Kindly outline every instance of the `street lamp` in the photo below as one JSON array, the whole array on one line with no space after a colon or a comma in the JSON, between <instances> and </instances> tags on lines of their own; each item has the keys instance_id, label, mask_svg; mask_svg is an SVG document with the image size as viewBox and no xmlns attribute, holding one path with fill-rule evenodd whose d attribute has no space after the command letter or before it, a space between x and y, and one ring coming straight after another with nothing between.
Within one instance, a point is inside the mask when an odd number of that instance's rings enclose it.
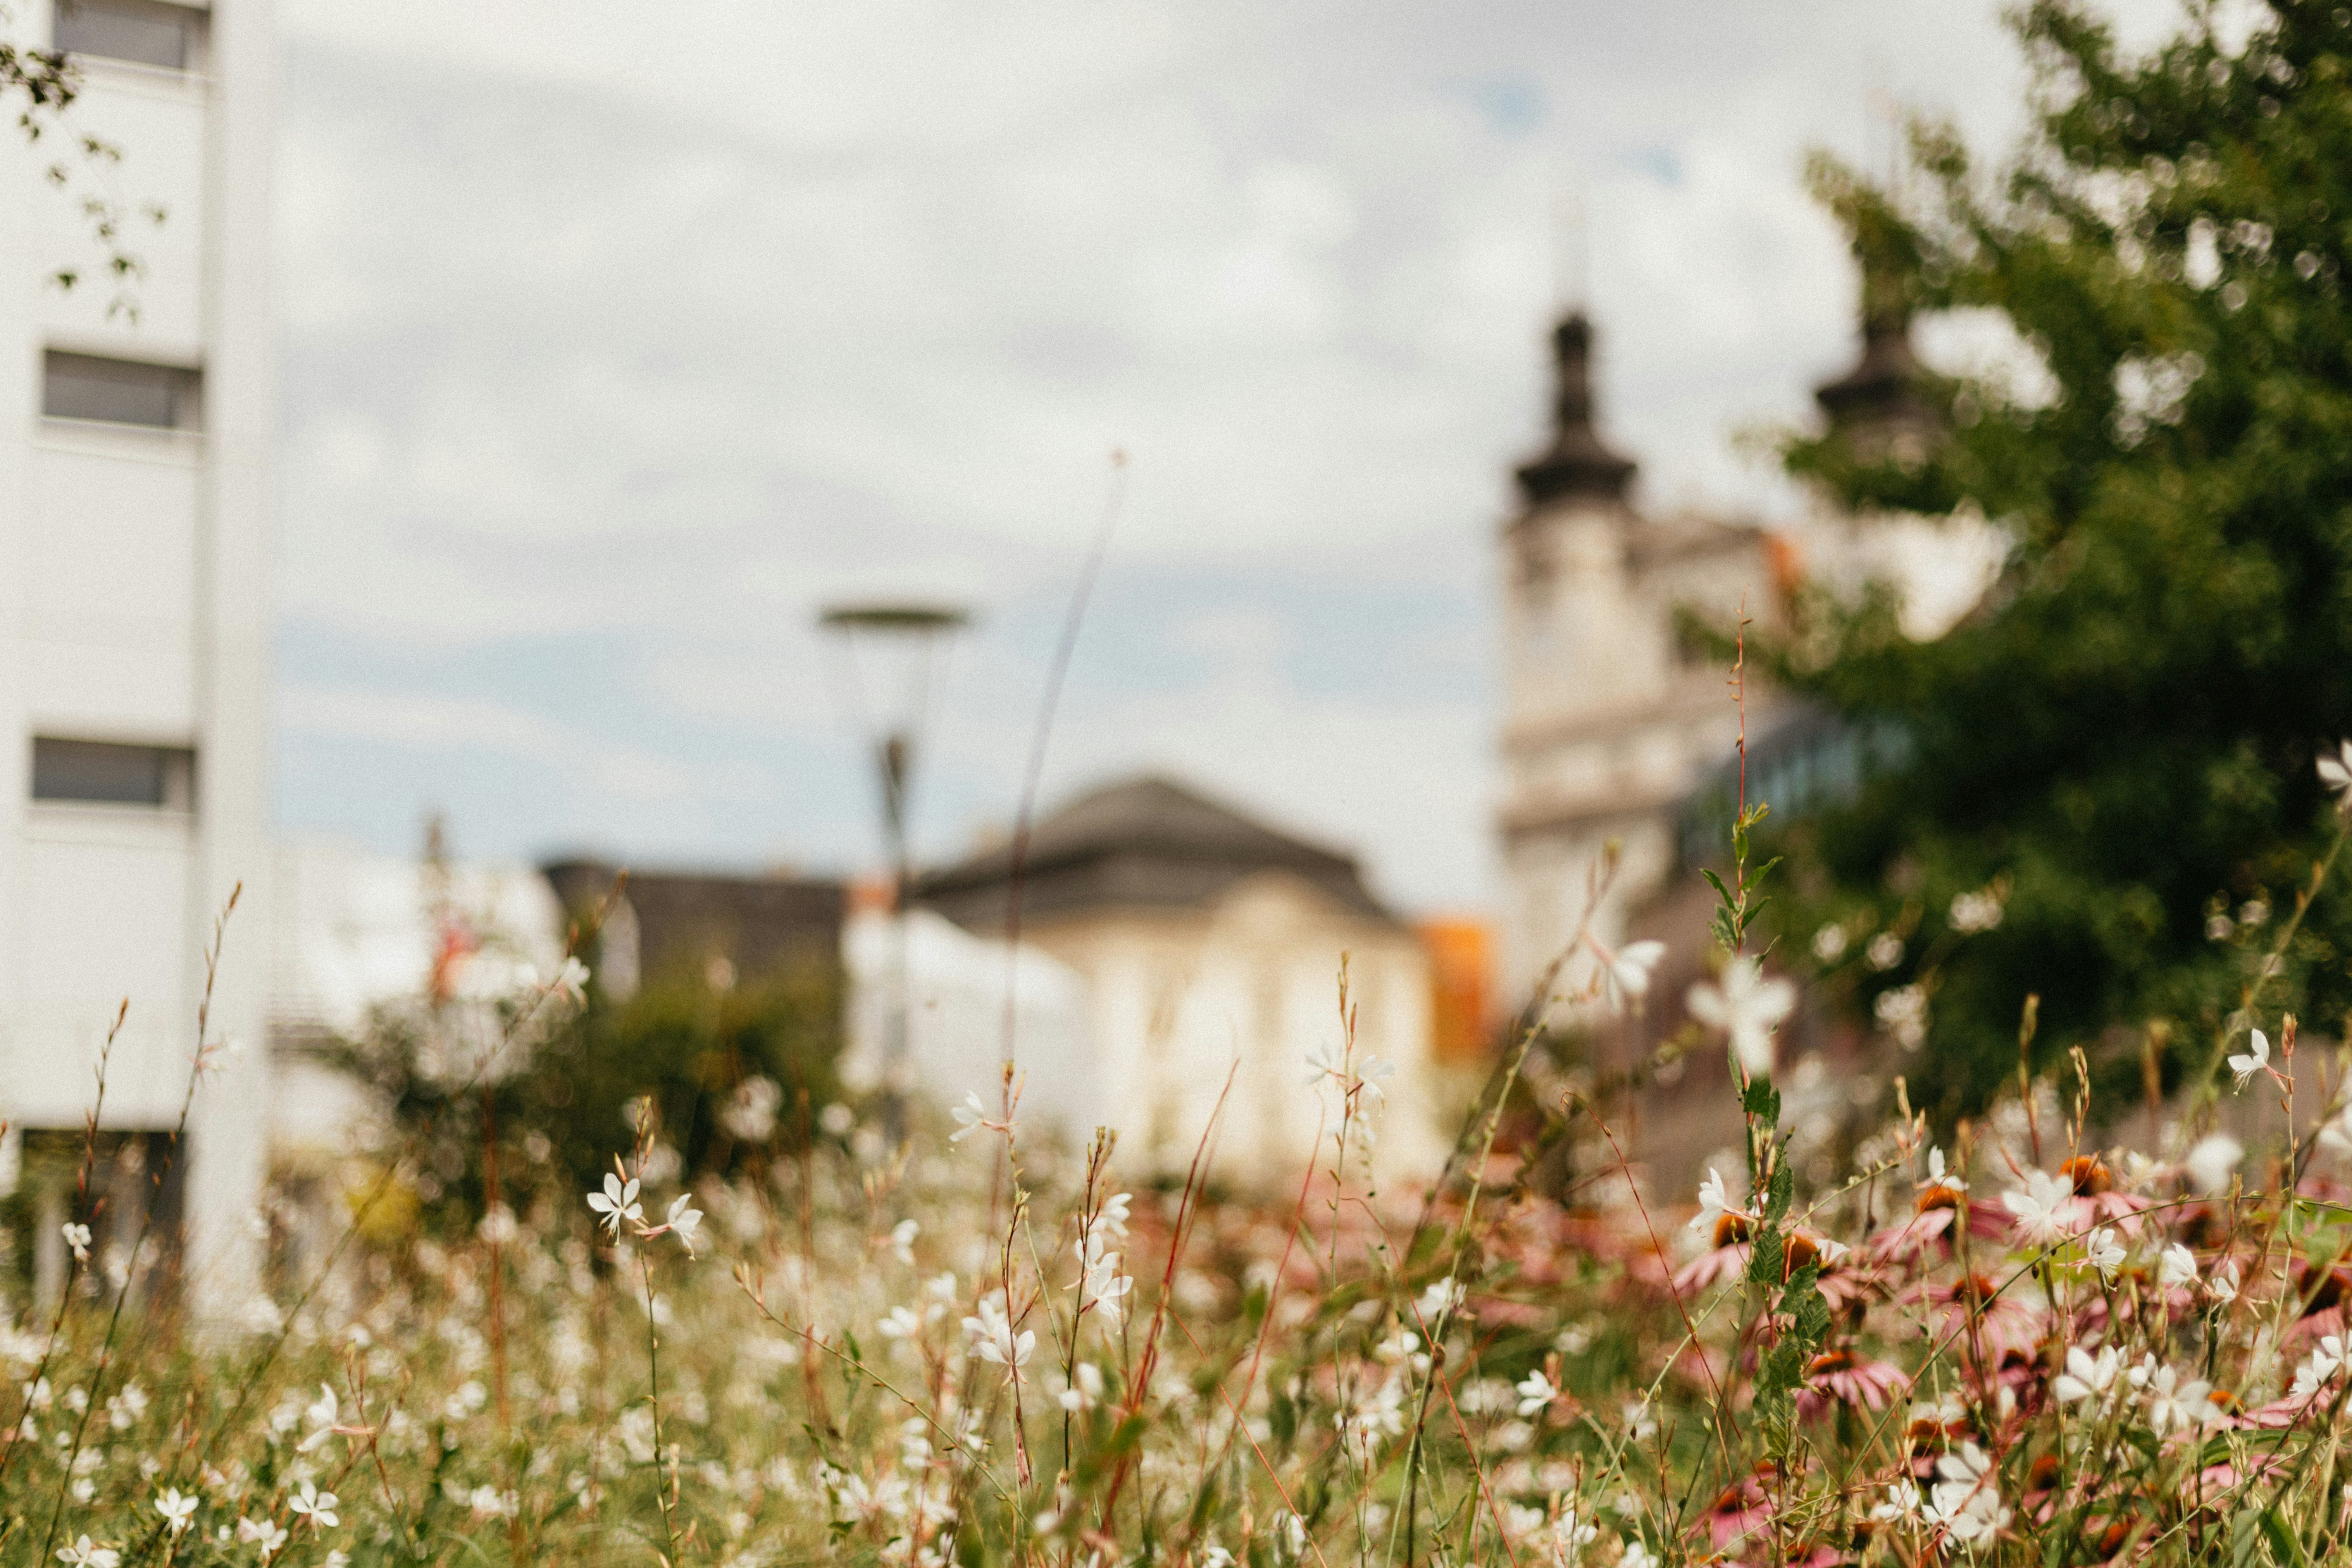
<instances>
[{"instance_id":1,"label":"street lamp","mask_svg":"<svg viewBox=\"0 0 2352 1568\"><path fill-rule=\"evenodd\" d=\"M893 954L883 1038L883 1112L886 1130L894 1141L903 1140L910 1012L908 915L914 887L908 837L908 804L917 745L926 711L934 666L948 639L970 623L967 610L937 602L884 601L837 605L820 611L819 626L846 646L851 708L876 760L885 843L894 883Z\"/></svg>"}]
</instances>

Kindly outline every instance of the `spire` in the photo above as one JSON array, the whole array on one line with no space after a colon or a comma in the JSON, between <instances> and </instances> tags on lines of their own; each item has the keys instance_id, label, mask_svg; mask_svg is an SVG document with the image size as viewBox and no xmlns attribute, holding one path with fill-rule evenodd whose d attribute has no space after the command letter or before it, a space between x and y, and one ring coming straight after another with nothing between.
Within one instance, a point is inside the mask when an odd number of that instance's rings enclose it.
<instances>
[{"instance_id":1,"label":"spire","mask_svg":"<svg viewBox=\"0 0 2352 1568\"><path fill-rule=\"evenodd\" d=\"M1832 434L1845 437L1861 458L1913 460L1924 456L1941 430L1937 413L1920 389L1928 375L1917 358L1909 335L1911 310L1888 225L1861 225L1855 236L1854 251L1861 268L1861 355L1846 374L1819 386L1814 395L1828 416Z\"/></svg>"},{"instance_id":2,"label":"spire","mask_svg":"<svg viewBox=\"0 0 2352 1568\"><path fill-rule=\"evenodd\" d=\"M1591 366L1592 326L1581 310L1574 310L1560 321L1552 333L1557 384L1554 405L1554 436L1547 449L1517 470L1517 481L1529 506L1573 497L1622 500L1637 465L1607 447L1593 426L1594 398Z\"/></svg>"}]
</instances>

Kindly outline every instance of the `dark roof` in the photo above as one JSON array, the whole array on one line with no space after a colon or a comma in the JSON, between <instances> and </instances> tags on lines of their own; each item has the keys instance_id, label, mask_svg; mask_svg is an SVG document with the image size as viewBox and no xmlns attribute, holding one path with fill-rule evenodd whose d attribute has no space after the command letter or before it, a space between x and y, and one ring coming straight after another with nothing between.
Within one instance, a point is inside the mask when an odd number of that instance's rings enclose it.
<instances>
[{"instance_id":1,"label":"dark roof","mask_svg":"<svg viewBox=\"0 0 2352 1568\"><path fill-rule=\"evenodd\" d=\"M1814 395L1828 416L1832 430L1845 434L1869 452L1907 437L1915 444L1932 440L1939 428L1939 417L1921 388L1931 377L1916 357L1905 317L1889 316L1864 322L1861 357L1846 374L1817 388Z\"/></svg>"},{"instance_id":2,"label":"dark roof","mask_svg":"<svg viewBox=\"0 0 2352 1568\"><path fill-rule=\"evenodd\" d=\"M1096 789L1037 822L1031 834L1024 871L1021 905L1025 919L1114 908L1178 910L1202 907L1252 874L1277 870L1297 876L1360 916L1394 924L1394 918L1366 889L1353 857L1286 835L1165 777L1143 777ZM920 879L919 899L959 923L973 929L994 930L1004 925L1013 847L1007 843Z\"/></svg>"},{"instance_id":3,"label":"dark roof","mask_svg":"<svg viewBox=\"0 0 2352 1568\"><path fill-rule=\"evenodd\" d=\"M648 979L675 969L698 973L714 958L724 958L745 978L837 959L846 900L841 882L778 877L631 870L624 895L637 921L640 970ZM594 859L566 859L541 868L571 918L592 914L609 893L620 868Z\"/></svg>"},{"instance_id":4,"label":"dark roof","mask_svg":"<svg viewBox=\"0 0 2352 1568\"><path fill-rule=\"evenodd\" d=\"M1622 500L1637 466L1612 449L1601 439L1594 424L1594 397L1591 364L1592 323L1580 311L1562 319L1553 332L1556 384L1552 441L1544 451L1517 469L1517 479L1528 506L1569 497Z\"/></svg>"}]
</instances>

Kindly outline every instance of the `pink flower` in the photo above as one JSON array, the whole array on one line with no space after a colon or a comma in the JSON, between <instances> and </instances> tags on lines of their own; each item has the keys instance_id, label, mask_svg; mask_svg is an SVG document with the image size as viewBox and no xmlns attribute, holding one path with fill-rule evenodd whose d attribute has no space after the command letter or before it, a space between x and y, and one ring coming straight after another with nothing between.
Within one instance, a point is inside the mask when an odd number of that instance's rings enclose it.
<instances>
[{"instance_id":1,"label":"pink flower","mask_svg":"<svg viewBox=\"0 0 2352 1568\"><path fill-rule=\"evenodd\" d=\"M1891 1362L1860 1360L1851 1347L1843 1347L1815 1357L1807 1371L1805 1383L1795 1398L1801 1418L1815 1419L1839 1405L1876 1411L1885 1409L1895 1394L1909 1388L1910 1378Z\"/></svg>"}]
</instances>

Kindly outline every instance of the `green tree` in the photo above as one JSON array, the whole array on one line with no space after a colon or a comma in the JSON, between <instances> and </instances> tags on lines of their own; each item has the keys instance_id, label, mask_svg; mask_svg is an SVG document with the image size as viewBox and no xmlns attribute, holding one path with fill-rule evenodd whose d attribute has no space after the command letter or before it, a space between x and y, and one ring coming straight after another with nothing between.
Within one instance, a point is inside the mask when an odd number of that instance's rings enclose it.
<instances>
[{"instance_id":1,"label":"green tree","mask_svg":"<svg viewBox=\"0 0 2352 1568\"><path fill-rule=\"evenodd\" d=\"M2192 5L2182 32L2151 53L2128 57L2086 9L2046 0L2013 18L2038 81L2031 134L1997 170L1981 171L1950 129L1914 125L1910 178L1889 189L1821 160L1814 184L1852 236L1875 312L1987 309L2003 315L2048 372L2037 396L1992 377L1921 382L1947 432L1925 451L1836 434L1788 444L1787 465L1856 507L1940 513L1973 506L2013 532L2011 557L1979 613L1938 641L1906 641L1885 595L1844 606L1811 595L1770 656L1781 679L1863 727L1905 734L1904 757L1845 804L1780 830L1791 861L1780 926L1792 961L1832 921L1847 941L1830 984L1864 1018L1926 1003L1926 1041L1911 1077L1947 1116L1976 1108L2017 1065L2021 1006L2038 993L2043 1059L2078 1043L2121 1071L2154 1039L2171 1079L2209 1073L2223 1041L2295 1008L2310 1028L2338 1030L2352 1002L2352 903L2326 887L2269 977L2256 980L2340 828L2314 763L2352 730L2352 333L2344 276L2352 225L2352 6L2280 2L2261 28L2234 47L2210 5Z\"/></svg>"}]
</instances>

